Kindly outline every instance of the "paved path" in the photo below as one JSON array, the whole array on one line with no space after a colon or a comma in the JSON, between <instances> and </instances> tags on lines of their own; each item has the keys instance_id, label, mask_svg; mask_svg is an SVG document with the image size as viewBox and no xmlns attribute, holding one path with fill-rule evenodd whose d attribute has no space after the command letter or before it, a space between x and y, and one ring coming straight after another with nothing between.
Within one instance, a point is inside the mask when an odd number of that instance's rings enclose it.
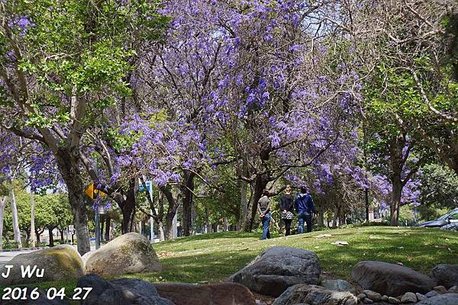
<instances>
[{"instance_id":1,"label":"paved path","mask_svg":"<svg viewBox=\"0 0 458 305\"><path fill-rule=\"evenodd\" d=\"M12 251L0 251L0 265L3 265L17 255L25 253L28 253L33 252L39 250L37 249L33 250L27 249L28 250ZM91 242L91 250L95 250L95 244L92 244ZM75 245L73 245L76 251L77 247L76 245Z\"/></svg>"},{"instance_id":2,"label":"paved path","mask_svg":"<svg viewBox=\"0 0 458 305\"><path fill-rule=\"evenodd\" d=\"M19 254L28 253L29 253L37 250L22 250L20 251L10 251L0 252L0 264L4 264L10 260L15 256Z\"/></svg>"}]
</instances>

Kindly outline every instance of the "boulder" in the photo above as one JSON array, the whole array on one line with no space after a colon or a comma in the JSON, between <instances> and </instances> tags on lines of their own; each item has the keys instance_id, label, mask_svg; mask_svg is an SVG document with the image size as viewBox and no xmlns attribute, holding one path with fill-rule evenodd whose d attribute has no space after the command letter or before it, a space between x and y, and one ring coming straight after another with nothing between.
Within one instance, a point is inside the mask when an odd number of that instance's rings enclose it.
<instances>
[{"instance_id":1,"label":"boulder","mask_svg":"<svg viewBox=\"0 0 458 305\"><path fill-rule=\"evenodd\" d=\"M438 295L421 301L415 304L418 305L457 305L458 303L458 294L456 293L448 293L446 294Z\"/></svg>"},{"instance_id":2,"label":"boulder","mask_svg":"<svg viewBox=\"0 0 458 305\"><path fill-rule=\"evenodd\" d=\"M433 287L433 290L438 292L439 294L443 294L447 292L447 290L444 286L440 285L440 286Z\"/></svg>"},{"instance_id":3,"label":"boulder","mask_svg":"<svg viewBox=\"0 0 458 305\"><path fill-rule=\"evenodd\" d=\"M416 293L417 300L420 301L427 299L428 298L424 295L420 293Z\"/></svg>"},{"instance_id":4,"label":"boulder","mask_svg":"<svg viewBox=\"0 0 458 305\"><path fill-rule=\"evenodd\" d=\"M352 279L360 285L363 289L372 290L388 296L400 296L407 292L416 292L425 293L429 291L435 286L435 282L429 277L404 266L382 262L374 261L363 261L356 264L352 271Z\"/></svg>"},{"instance_id":5,"label":"boulder","mask_svg":"<svg viewBox=\"0 0 458 305\"><path fill-rule=\"evenodd\" d=\"M89 257L97 250L93 250L91 251L90 251L86 253L81 257L83 262L84 267L85 266Z\"/></svg>"},{"instance_id":6,"label":"boulder","mask_svg":"<svg viewBox=\"0 0 458 305\"><path fill-rule=\"evenodd\" d=\"M272 305L294 305L302 303L312 305L356 305L358 300L354 295L349 292L340 292L326 289L320 286L303 284L300 284L290 287L281 295L276 299Z\"/></svg>"},{"instance_id":7,"label":"boulder","mask_svg":"<svg viewBox=\"0 0 458 305\"><path fill-rule=\"evenodd\" d=\"M175 305L174 303L159 296L154 286L150 283L137 279L119 279L109 282L99 277L98 275L93 274L81 277L78 281L77 287L93 287L87 298L81 301L81 305Z\"/></svg>"},{"instance_id":8,"label":"boulder","mask_svg":"<svg viewBox=\"0 0 458 305\"><path fill-rule=\"evenodd\" d=\"M368 298L374 301L380 301L382 299L382 295L379 293L374 291L368 290L364 290L363 292L367 297Z\"/></svg>"},{"instance_id":9,"label":"boulder","mask_svg":"<svg viewBox=\"0 0 458 305\"><path fill-rule=\"evenodd\" d=\"M260 294L276 297L280 295L289 287L298 284L318 284L321 271L318 256L313 252L301 249L288 247L273 247L266 250L247 266L235 274L230 277L231 281L239 283Z\"/></svg>"},{"instance_id":10,"label":"boulder","mask_svg":"<svg viewBox=\"0 0 458 305\"><path fill-rule=\"evenodd\" d=\"M7 285L28 284L47 281L63 281L71 279L77 279L84 274L83 263L81 257L75 249L75 248L69 245L60 245L58 246L44 249L28 253L20 254L14 257L0 268L0 274L5 273L10 270L8 277L1 279L2 285L9 286Z\"/></svg>"},{"instance_id":11,"label":"boulder","mask_svg":"<svg viewBox=\"0 0 458 305\"><path fill-rule=\"evenodd\" d=\"M447 289L453 286L458 286L458 265L442 264L440 264L435 266L432 270L431 274L433 279L436 280L438 285L442 285L446 287Z\"/></svg>"},{"instance_id":12,"label":"boulder","mask_svg":"<svg viewBox=\"0 0 458 305\"><path fill-rule=\"evenodd\" d=\"M418 301L416 294L412 292L406 292L401 298L401 303L414 303Z\"/></svg>"},{"instance_id":13,"label":"boulder","mask_svg":"<svg viewBox=\"0 0 458 305\"><path fill-rule=\"evenodd\" d=\"M348 291L354 293L355 291L355 287L354 287L348 282L344 280L338 279L336 280L322 280L320 284L323 287L330 290L341 291Z\"/></svg>"},{"instance_id":14,"label":"boulder","mask_svg":"<svg viewBox=\"0 0 458 305\"><path fill-rule=\"evenodd\" d=\"M440 294L436 291L434 290L431 291L427 292L425 295L426 298L429 298L434 297Z\"/></svg>"},{"instance_id":15,"label":"boulder","mask_svg":"<svg viewBox=\"0 0 458 305\"><path fill-rule=\"evenodd\" d=\"M233 283L223 283L203 285L199 285L179 283L166 283L162 284L154 284L160 296L168 299L172 301L177 305L256 305L256 300L252 293L245 287L239 284Z\"/></svg>"},{"instance_id":16,"label":"boulder","mask_svg":"<svg viewBox=\"0 0 458 305\"><path fill-rule=\"evenodd\" d=\"M93 273L102 276L113 276L131 273L152 272L157 272L162 269L157 256L148 239L137 233L127 233L115 239L103 246L87 257L86 265L85 269L87 274Z\"/></svg>"},{"instance_id":17,"label":"boulder","mask_svg":"<svg viewBox=\"0 0 458 305\"><path fill-rule=\"evenodd\" d=\"M388 302L392 304L399 304L401 301L397 298L391 296L389 297L388 298Z\"/></svg>"}]
</instances>

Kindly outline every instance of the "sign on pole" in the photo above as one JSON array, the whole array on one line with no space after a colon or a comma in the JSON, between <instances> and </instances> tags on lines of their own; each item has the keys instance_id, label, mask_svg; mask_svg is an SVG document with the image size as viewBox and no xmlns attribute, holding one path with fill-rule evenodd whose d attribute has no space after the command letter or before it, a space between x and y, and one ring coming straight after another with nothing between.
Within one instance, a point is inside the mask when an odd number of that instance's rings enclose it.
<instances>
[{"instance_id":1,"label":"sign on pole","mask_svg":"<svg viewBox=\"0 0 458 305\"><path fill-rule=\"evenodd\" d=\"M107 194L106 193L99 190L94 187L94 183L90 183L85 190L85 193L89 198L94 199L98 196L102 197L103 198L107 196Z\"/></svg>"}]
</instances>

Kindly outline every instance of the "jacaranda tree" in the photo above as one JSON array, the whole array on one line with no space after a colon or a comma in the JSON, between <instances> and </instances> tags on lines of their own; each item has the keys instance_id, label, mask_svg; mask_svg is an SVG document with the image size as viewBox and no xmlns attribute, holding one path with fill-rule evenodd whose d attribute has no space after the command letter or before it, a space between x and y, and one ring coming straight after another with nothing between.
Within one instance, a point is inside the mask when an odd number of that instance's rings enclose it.
<instances>
[{"instance_id":1,"label":"jacaranda tree","mask_svg":"<svg viewBox=\"0 0 458 305\"><path fill-rule=\"evenodd\" d=\"M52 1L4 1L0 3L0 75L1 79L0 88L1 95L0 106L1 126L3 130L40 143L51 153L55 160L60 174L67 188L69 201L73 211L79 252L83 254L89 250L89 241L83 176L86 164L82 148L94 141L94 137L99 135L91 133L91 127L120 99L132 93L126 78L132 67L130 60L135 56L135 46L142 41L157 39L165 20L156 13L158 6L156 1Z\"/></svg>"}]
</instances>

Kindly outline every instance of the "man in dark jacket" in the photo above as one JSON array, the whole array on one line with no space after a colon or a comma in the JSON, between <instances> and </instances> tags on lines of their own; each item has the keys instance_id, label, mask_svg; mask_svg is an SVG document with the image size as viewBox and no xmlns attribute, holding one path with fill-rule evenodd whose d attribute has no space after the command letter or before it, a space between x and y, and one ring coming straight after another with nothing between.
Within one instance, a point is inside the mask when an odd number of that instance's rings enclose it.
<instances>
[{"instance_id":1,"label":"man in dark jacket","mask_svg":"<svg viewBox=\"0 0 458 305\"><path fill-rule=\"evenodd\" d=\"M301 187L300 192L297 196L295 200L295 208L298 215L298 233L304 233L304 220L307 225L307 232L312 232L312 224L313 214L316 212L312 198L305 187Z\"/></svg>"}]
</instances>

